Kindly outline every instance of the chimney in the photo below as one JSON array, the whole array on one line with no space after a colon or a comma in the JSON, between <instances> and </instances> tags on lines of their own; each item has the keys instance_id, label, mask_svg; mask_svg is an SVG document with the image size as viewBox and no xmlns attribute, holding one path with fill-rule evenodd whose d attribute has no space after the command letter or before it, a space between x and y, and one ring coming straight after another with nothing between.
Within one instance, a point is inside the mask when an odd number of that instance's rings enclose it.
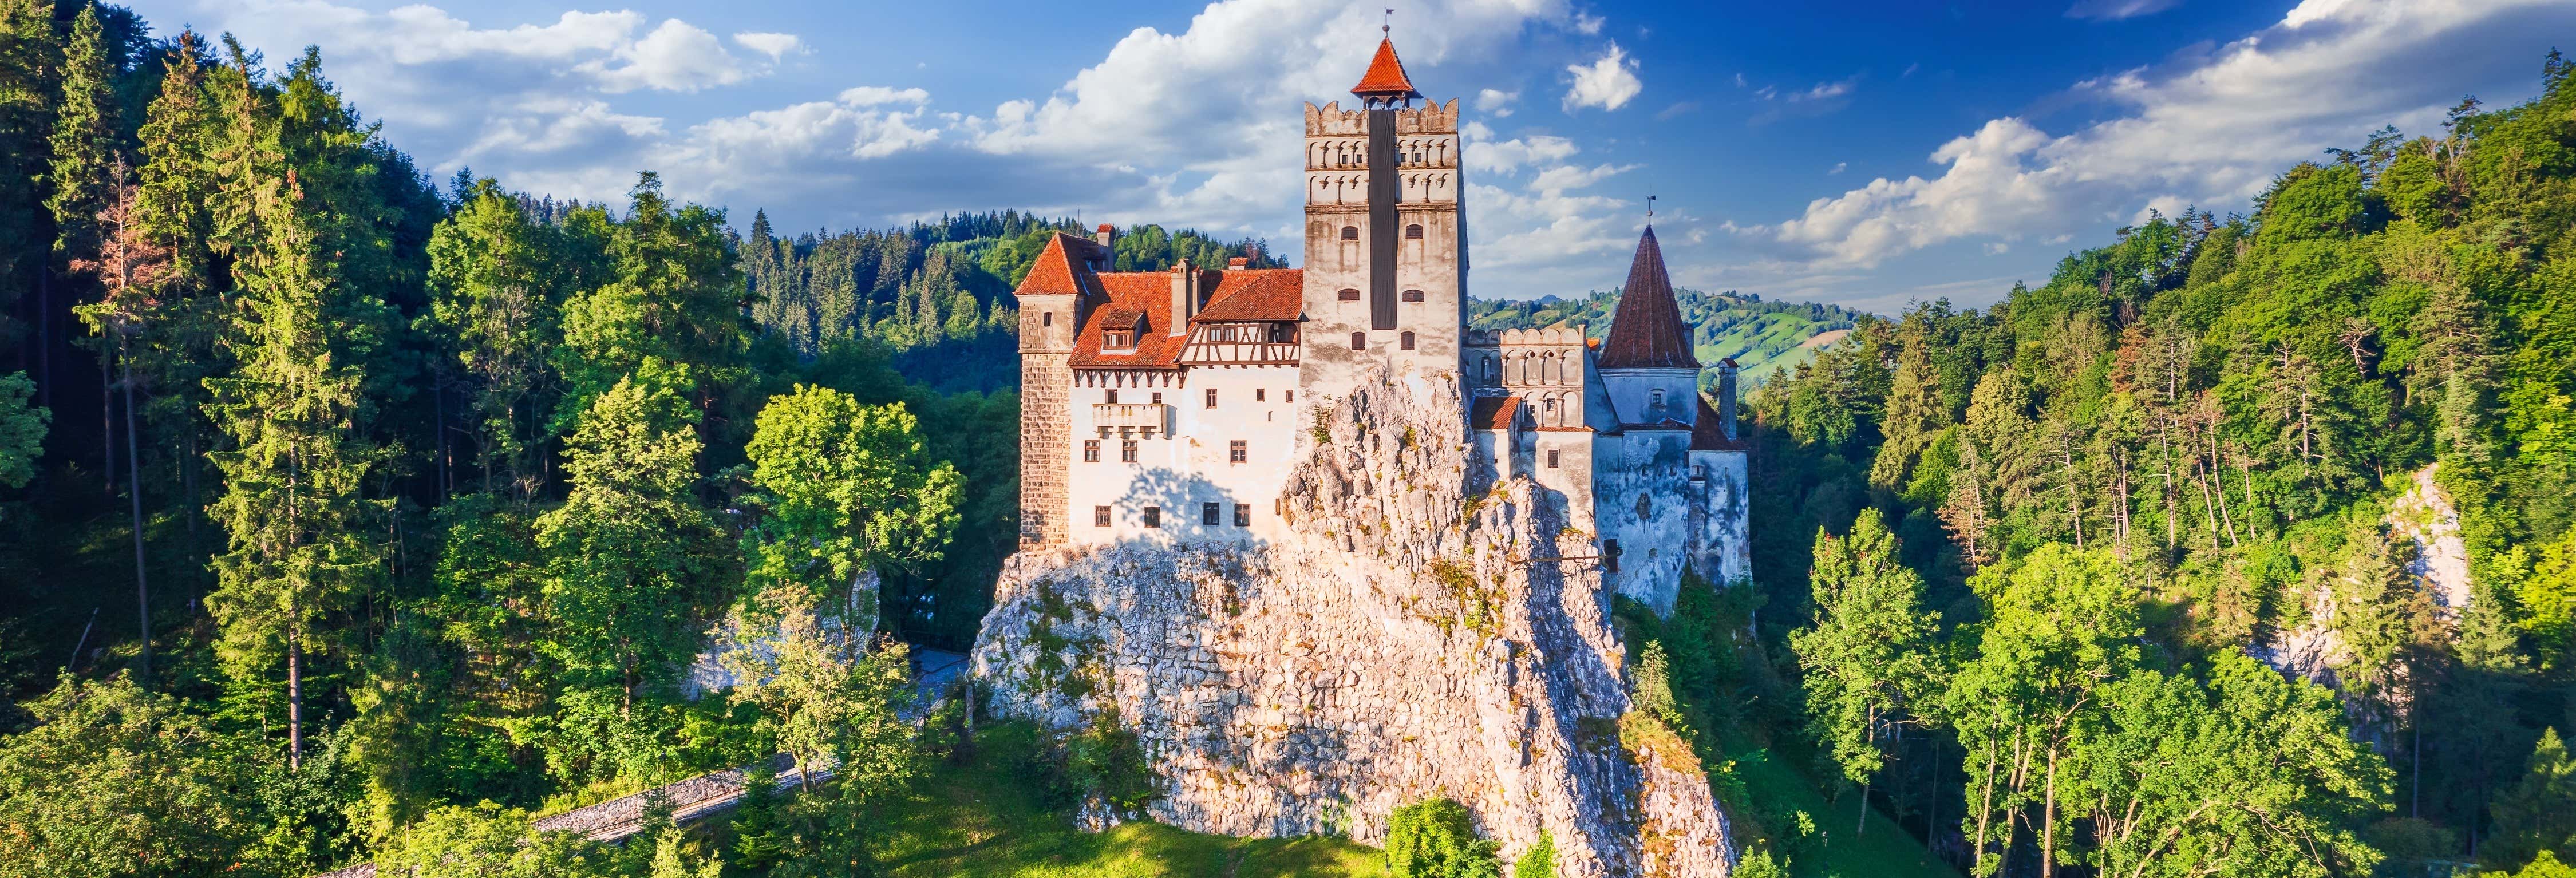
<instances>
[{"instance_id":1,"label":"chimney","mask_svg":"<svg viewBox=\"0 0 2576 878\"><path fill-rule=\"evenodd\" d=\"M1115 234L1114 226L1105 223L1099 225L1091 239L1097 246L1097 253L1092 262L1094 271L1109 271L1115 268L1114 244Z\"/></svg>"},{"instance_id":2,"label":"chimney","mask_svg":"<svg viewBox=\"0 0 2576 878\"><path fill-rule=\"evenodd\" d=\"M1249 257L1231 257L1228 262L1228 270L1235 270L1244 269L1248 266Z\"/></svg>"},{"instance_id":3,"label":"chimney","mask_svg":"<svg viewBox=\"0 0 2576 878\"><path fill-rule=\"evenodd\" d=\"M1115 230L1113 225L1104 223L1097 226L1093 239L1095 243L1104 248L1113 247L1115 236Z\"/></svg>"},{"instance_id":4,"label":"chimney","mask_svg":"<svg viewBox=\"0 0 2576 878\"><path fill-rule=\"evenodd\" d=\"M1188 319L1195 315L1199 303L1200 271L1188 258L1184 257L1175 266L1172 279L1169 335L1176 337L1188 334Z\"/></svg>"},{"instance_id":5,"label":"chimney","mask_svg":"<svg viewBox=\"0 0 2576 878\"><path fill-rule=\"evenodd\" d=\"M1719 400L1718 412L1719 424L1725 438L1730 441L1737 441L1739 437L1737 421L1738 367L1733 358L1725 358L1720 363L1717 393Z\"/></svg>"}]
</instances>

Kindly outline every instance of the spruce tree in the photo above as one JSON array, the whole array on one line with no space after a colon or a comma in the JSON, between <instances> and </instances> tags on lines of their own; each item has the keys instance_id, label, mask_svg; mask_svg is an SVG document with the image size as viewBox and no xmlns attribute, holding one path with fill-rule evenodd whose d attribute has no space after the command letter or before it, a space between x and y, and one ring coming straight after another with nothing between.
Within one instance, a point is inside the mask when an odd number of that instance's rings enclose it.
<instances>
[{"instance_id":1,"label":"spruce tree","mask_svg":"<svg viewBox=\"0 0 2576 878\"><path fill-rule=\"evenodd\" d=\"M46 354L50 301L44 290L50 265L51 240L44 222L42 181L49 171L50 137L58 91L61 47L53 24L51 0L0 0L0 315L14 315L20 293L31 286L39 289L36 326L22 328L10 317L0 316L0 338L19 341L19 365L36 380L38 405L49 405L52 380ZM31 328L35 337L21 340L20 335Z\"/></svg>"}]
</instances>

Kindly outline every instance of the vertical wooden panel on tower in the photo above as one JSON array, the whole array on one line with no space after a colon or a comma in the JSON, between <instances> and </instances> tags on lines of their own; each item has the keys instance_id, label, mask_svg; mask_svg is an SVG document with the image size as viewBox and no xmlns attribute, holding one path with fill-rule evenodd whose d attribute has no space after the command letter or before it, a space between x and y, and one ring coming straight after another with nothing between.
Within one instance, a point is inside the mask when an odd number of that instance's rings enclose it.
<instances>
[{"instance_id":1,"label":"vertical wooden panel on tower","mask_svg":"<svg viewBox=\"0 0 2576 878\"><path fill-rule=\"evenodd\" d=\"M1401 196L1396 137L1396 111L1388 108L1368 110L1368 194L1370 217L1370 307L1372 330L1391 330L1397 328L1397 253L1399 229L1397 206Z\"/></svg>"}]
</instances>

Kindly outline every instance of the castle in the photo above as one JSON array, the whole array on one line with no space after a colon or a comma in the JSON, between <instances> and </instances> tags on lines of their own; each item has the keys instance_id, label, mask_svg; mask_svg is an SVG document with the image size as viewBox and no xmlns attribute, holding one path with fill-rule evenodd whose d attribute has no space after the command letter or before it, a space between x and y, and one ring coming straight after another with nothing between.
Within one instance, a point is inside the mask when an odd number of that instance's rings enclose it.
<instances>
[{"instance_id":1,"label":"castle","mask_svg":"<svg viewBox=\"0 0 2576 878\"><path fill-rule=\"evenodd\" d=\"M1616 590L1667 611L1684 565L1721 584L1746 577L1746 448L1737 436L1734 364L1721 362L1715 406L1697 392L1700 369L1651 225L1640 238L1611 329L1596 346L1579 327L1471 332L1464 323L1469 264L1457 101L1414 106L1420 98L1389 41L1383 41L1354 93L1359 108L1305 105L1305 267L1279 270L1181 263L1164 272L1112 272L1115 228L1103 224L1093 238L1057 233L1017 289L1022 367L1022 547L1120 542L1259 542L1277 537L1284 525L1280 497L1294 449L1319 431L1320 414L1366 372L1460 381L1463 403L1455 415L1476 451L1467 480L1472 490L1525 476L1562 498L1570 527L1592 535L1592 561Z\"/></svg>"}]
</instances>

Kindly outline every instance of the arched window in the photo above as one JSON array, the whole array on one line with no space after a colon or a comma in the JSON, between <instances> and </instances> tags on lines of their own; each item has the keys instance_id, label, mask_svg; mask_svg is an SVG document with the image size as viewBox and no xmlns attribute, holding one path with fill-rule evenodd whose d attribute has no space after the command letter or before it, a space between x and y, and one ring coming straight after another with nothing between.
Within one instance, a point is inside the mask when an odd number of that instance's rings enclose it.
<instances>
[{"instance_id":1,"label":"arched window","mask_svg":"<svg viewBox=\"0 0 2576 878\"><path fill-rule=\"evenodd\" d=\"M1366 336L1365 332L1352 332L1350 338L1350 346L1353 351L1365 350L1366 340Z\"/></svg>"},{"instance_id":2,"label":"arched window","mask_svg":"<svg viewBox=\"0 0 2576 878\"><path fill-rule=\"evenodd\" d=\"M1483 368L1485 380L1489 382L1496 381L1498 377L1496 363L1492 356L1488 355L1483 358Z\"/></svg>"},{"instance_id":3,"label":"arched window","mask_svg":"<svg viewBox=\"0 0 2576 878\"><path fill-rule=\"evenodd\" d=\"M1402 301L1409 302L1421 302L1425 301L1425 295L1422 290L1414 289L1409 289L1402 292L1401 297Z\"/></svg>"},{"instance_id":4,"label":"arched window","mask_svg":"<svg viewBox=\"0 0 2576 878\"><path fill-rule=\"evenodd\" d=\"M1338 301L1353 302L1360 301L1361 297L1360 291L1353 289L1343 289L1337 292L1337 297Z\"/></svg>"},{"instance_id":5,"label":"arched window","mask_svg":"<svg viewBox=\"0 0 2576 878\"><path fill-rule=\"evenodd\" d=\"M1358 240L1359 236L1358 231L1355 226L1345 226L1341 231L1341 240Z\"/></svg>"},{"instance_id":6,"label":"arched window","mask_svg":"<svg viewBox=\"0 0 2576 878\"><path fill-rule=\"evenodd\" d=\"M1661 389L1655 389L1650 392L1650 411L1661 411L1665 405L1665 391Z\"/></svg>"},{"instance_id":7,"label":"arched window","mask_svg":"<svg viewBox=\"0 0 2576 878\"><path fill-rule=\"evenodd\" d=\"M1400 347L1404 350L1411 350L1415 349L1415 334L1410 331L1405 331L1400 334Z\"/></svg>"},{"instance_id":8,"label":"arched window","mask_svg":"<svg viewBox=\"0 0 2576 878\"><path fill-rule=\"evenodd\" d=\"M1409 224L1405 230L1404 237L1407 239L1413 239L1418 240L1424 237L1422 225L1417 224Z\"/></svg>"}]
</instances>

